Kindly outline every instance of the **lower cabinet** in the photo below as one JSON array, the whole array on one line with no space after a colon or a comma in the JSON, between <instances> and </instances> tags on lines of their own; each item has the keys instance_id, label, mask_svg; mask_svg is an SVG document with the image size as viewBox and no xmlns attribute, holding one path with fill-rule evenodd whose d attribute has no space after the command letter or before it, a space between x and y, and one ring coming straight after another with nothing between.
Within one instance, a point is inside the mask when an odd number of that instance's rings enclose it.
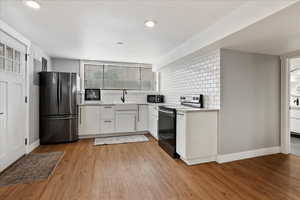
<instances>
[{"instance_id":1,"label":"lower cabinet","mask_svg":"<svg viewBox=\"0 0 300 200\"><path fill-rule=\"evenodd\" d=\"M296 109L292 109L291 111L290 109L290 128L291 132L299 133L300 135L300 110Z\"/></svg>"},{"instance_id":2,"label":"lower cabinet","mask_svg":"<svg viewBox=\"0 0 300 200\"><path fill-rule=\"evenodd\" d=\"M148 128L150 133L154 138L158 139L158 107L156 106L149 106L149 113L148 118L149 128Z\"/></svg>"},{"instance_id":3,"label":"lower cabinet","mask_svg":"<svg viewBox=\"0 0 300 200\"><path fill-rule=\"evenodd\" d=\"M136 114L138 114L134 111L117 111L116 114L116 120L115 124L116 128L116 132L135 132L136 130Z\"/></svg>"},{"instance_id":4,"label":"lower cabinet","mask_svg":"<svg viewBox=\"0 0 300 200\"><path fill-rule=\"evenodd\" d=\"M177 116L176 133L177 131L176 140L176 151L180 156L183 161L189 165L197 164L214 161L216 160L217 152L217 145L218 123L218 111L204 111L202 112L177 112Z\"/></svg>"},{"instance_id":5,"label":"lower cabinet","mask_svg":"<svg viewBox=\"0 0 300 200\"><path fill-rule=\"evenodd\" d=\"M137 116L137 131L147 131L148 129L148 105L138 105Z\"/></svg>"},{"instance_id":6,"label":"lower cabinet","mask_svg":"<svg viewBox=\"0 0 300 200\"><path fill-rule=\"evenodd\" d=\"M80 107L79 120L79 135L83 136L86 135L91 135L100 134L100 111L99 106L82 106Z\"/></svg>"},{"instance_id":7,"label":"lower cabinet","mask_svg":"<svg viewBox=\"0 0 300 200\"><path fill-rule=\"evenodd\" d=\"M106 134L115 132L115 124L113 119L101 119L100 128L101 132L99 133L103 134Z\"/></svg>"},{"instance_id":8,"label":"lower cabinet","mask_svg":"<svg viewBox=\"0 0 300 200\"><path fill-rule=\"evenodd\" d=\"M79 120L79 136L83 138L86 137L93 137L93 135L121 133L141 131L147 131L148 129L149 118L154 119L151 126L152 130L153 136L157 138L157 122L158 116L154 116L150 117L148 114L148 105L137 105L135 104L125 105L119 104L121 105L88 105L80 106Z\"/></svg>"}]
</instances>

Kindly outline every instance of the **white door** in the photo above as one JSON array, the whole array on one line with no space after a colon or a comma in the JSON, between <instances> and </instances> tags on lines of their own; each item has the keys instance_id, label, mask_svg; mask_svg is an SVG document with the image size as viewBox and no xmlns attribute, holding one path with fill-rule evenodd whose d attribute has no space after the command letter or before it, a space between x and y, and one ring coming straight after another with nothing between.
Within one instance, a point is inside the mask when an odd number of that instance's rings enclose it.
<instances>
[{"instance_id":1,"label":"white door","mask_svg":"<svg viewBox=\"0 0 300 200\"><path fill-rule=\"evenodd\" d=\"M21 157L26 151L25 145L26 129L25 98L25 60L26 46L20 43L0 30L0 114L0 172Z\"/></svg>"}]
</instances>

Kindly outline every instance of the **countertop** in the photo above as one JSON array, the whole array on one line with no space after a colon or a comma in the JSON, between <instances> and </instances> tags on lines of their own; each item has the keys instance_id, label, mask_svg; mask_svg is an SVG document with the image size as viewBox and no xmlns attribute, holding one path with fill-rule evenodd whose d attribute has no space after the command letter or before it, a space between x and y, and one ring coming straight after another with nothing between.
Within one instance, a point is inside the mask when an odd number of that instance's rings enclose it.
<instances>
[{"instance_id":1,"label":"countertop","mask_svg":"<svg viewBox=\"0 0 300 200\"><path fill-rule=\"evenodd\" d=\"M213 108L187 108L181 109L183 108L177 108L176 110L179 112L217 112L221 109Z\"/></svg>"},{"instance_id":2,"label":"countertop","mask_svg":"<svg viewBox=\"0 0 300 200\"><path fill-rule=\"evenodd\" d=\"M136 102L118 103L113 103L104 102L100 103L91 103L79 104L79 106L106 106L123 105L143 105L158 106L162 106L167 105L169 104L161 103L154 103ZM213 112L218 111L221 109L213 108L197 108L187 107L185 108L177 108L175 109L179 112Z\"/></svg>"},{"instance_id":3,"label":"countertop","mask_svg":"<svg viewBox=\"0 0 300 200\"><path fill-rule=\"evenodd\" d=\"M79 104L79 106L105 106L120 105L157 105L155 106L165 105L162 103L152 103L136 102L132 102L120 103L122 102L118 103L113 103L103 102L101 103L91 103Z\"/></svg>"}]
</instances>

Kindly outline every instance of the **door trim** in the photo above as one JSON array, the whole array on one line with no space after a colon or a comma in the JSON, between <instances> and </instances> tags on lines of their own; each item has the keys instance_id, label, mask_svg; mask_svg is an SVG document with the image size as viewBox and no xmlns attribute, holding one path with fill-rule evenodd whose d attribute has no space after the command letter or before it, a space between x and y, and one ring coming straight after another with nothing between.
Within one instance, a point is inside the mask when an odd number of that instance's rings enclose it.
<instances>
[{"instance_id":1,"label":"door trim","mask_svg":"<svg viewBox=\"0 0 300 200\"><path fill-rule=\"evenodd\" d=\"M30 86L29 79L29 73L30 59L27 59L27 61L25 61L25 72L24 79L25 89L24 93L25 119L25 124L26 128L25 133L25 137L29 140L29 103L28 99L26 104L25 102L25 98L30 94L29 91L29 84ZM0 30L4 32L21 43L26 46L26 54L29 55L30 49L32 44L31 43L28 39L4 22L0 20ZM25 147L26 148L26 152L29 152L30 148L28 143Z\"/></svg>"},{"instance_id":2,"label":"door trim","mask_svg":"<svg viewBox=\"0 0 300 200\"><path fill-rule=\"evenodd\" d=\"M290 86L289 59L300 57L300 50L299 50L281 56L281 108L281 132L280 136L281 140L281 153L288 154L290 154L290 122L289 117L290 113L289 108Z\"/></svg>"}]
</instances>

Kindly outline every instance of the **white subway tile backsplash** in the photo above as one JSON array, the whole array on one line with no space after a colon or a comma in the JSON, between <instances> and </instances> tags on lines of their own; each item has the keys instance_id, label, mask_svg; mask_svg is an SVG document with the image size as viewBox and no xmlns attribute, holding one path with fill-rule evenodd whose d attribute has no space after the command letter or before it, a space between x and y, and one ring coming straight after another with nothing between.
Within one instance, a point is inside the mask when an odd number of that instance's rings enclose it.
<instances>
[{"instance_id":1,"label":"white subway tile backsplash","mask_svg":"<svg viewBox=\"0 0 300 200\"><path fill-rule=\"evenodd\" d=\"M160 92L165 95L166 103L179 103L179 97L186 94L204 94L205 107L210 108L220 108L220 50L216 50L206 54L198 55L193 55L193 57L187 57L182 59L164 67L160 71Z\"/></svg>"}]
</instances>

